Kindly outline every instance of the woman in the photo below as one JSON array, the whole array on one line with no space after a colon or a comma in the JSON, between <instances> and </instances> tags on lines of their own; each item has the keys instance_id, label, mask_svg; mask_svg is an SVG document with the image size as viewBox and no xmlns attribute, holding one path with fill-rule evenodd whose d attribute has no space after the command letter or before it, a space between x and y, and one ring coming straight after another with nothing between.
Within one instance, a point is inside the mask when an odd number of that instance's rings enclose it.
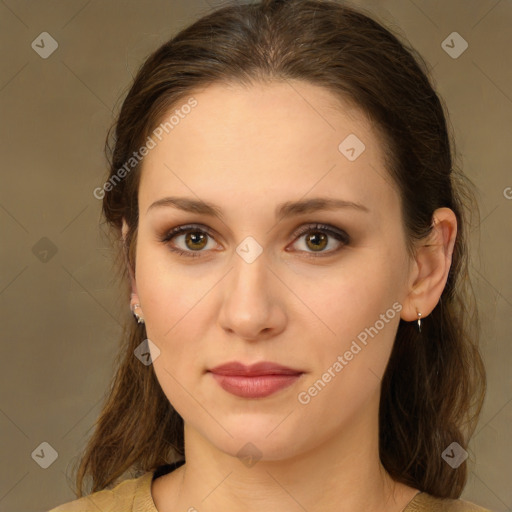
<instances>
[{"instance_id":1,"label":"woman","mask_svg":"<svg viewBox=\"0 0 512 512\"><path fill-rule=\"evenodd\" d=\"M109 179L93 193L103 200L103 212L119 240L133 320L111 391L77 472L77 499L53 511L97 510L170 511L351 511L485 510L459 499L467 478L467 446L483 402L485 376L476 341L478 327L467 274L467 209L473 207L464 176L454 168L443 108L425 73L423 61L382 26L360 12L327 0L266 0L261 3L223 7L186 28L147 59L134 80L116 123ZM84 479L90 478L92 494L83 496Z\"/></svg>"}]
</instances>

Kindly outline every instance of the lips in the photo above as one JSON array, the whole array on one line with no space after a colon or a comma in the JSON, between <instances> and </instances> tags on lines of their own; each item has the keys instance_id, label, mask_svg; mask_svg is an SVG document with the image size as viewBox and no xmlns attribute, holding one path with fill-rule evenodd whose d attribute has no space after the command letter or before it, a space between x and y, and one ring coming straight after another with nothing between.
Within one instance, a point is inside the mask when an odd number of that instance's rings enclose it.
<instances>
[{"instance_id":1,"label":"lips","mask_svg":"<svg viewBox=\"0 0 512 512\"><path fill-rule=\"evenodd\" d=\"M239 362L231 362L216 367L209 370L216 382L226 391L236 396L247 399L265 398L277 392L294 384L301 376L304 372L300 370L294 369L270 362L262 362L247 366Z\"/></svg>"},{"instance_id":2,"label":"lips","mask_svg":"<svg viewBox=\"0 0 512 512\"><path fill-rule=\"evenodd\" d=\"M215 374L229 376L244 376L249 377L269 375L299 375L303 373L303 371L287 367L274 363L265 361L249 365L245 365L239 362L235 361L216 366L209 371Z\"/></svg>"}]
</instances>

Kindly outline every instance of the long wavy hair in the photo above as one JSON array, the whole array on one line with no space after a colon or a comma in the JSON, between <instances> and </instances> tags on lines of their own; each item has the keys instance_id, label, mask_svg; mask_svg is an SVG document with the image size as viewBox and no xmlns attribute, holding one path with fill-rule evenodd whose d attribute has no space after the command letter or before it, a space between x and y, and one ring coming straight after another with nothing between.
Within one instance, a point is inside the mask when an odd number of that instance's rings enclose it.
<instances>
[{"instance_id":1,"label":"long wavy hair","mask_svg":"<svg viewBox=\"0 0 512 512\"><path fill-rule=\"evenodd\" d=\"M430 315L423 320L421 334L413 322L400 321L395 342L382 382L379 416L379 446L381 462L393 479L437 497L459 498L467 479L466 461L455 470L442 459L441 454L454 440L466 448L477 423L485 393L485 372L477 344L480 330L475 296L470 280L467 242L472 211L478 211L473 183L456 166L452 129L448 130L443 104L434 90L425 61L411 47L363 11L332 0L264 0L258 3L226 4L189 25L151 54L139 69L106 140L110 186L102 187L103 213L118 250L119 275L126 288L126 304L130 293L128 267L134 273L138 218L137 197L141 164L137 163L119 179L119 172L145 142L167 113L208 84L240 84L269 83L273 81L300 80L323 87L344 101L356 106L371 119L379 133L385 151L387 172L399 191L408 252L413 257L415 242L425 240L433 227L433 212L440 207L452 208L459 224L450 271L442 297ZM144 366L134 355L135 348L146 338L145 328L128 316L110 389L105 396L103 408L81 457L76 476L76 496L81 497L88 478L91 493L111 486L130 473L133 477L184 457L183 421L162 391L152 365ZM130 228L123 244L121 235L123 217Z\"/></svg>"}]
</instances>

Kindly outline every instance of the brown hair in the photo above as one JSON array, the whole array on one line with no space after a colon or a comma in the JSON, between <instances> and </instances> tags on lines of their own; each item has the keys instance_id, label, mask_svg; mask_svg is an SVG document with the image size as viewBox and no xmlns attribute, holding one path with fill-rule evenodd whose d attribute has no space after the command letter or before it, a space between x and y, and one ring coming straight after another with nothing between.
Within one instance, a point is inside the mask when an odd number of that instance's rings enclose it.
<instances>
[{"instance_id":1,"label":"brown hair","mask_svg":"<svg viewBox=\"0 0 512 512\"><path fill-rule=\"evenodd\" d=\"M465 448L479 417L485 390L485 373L477 345L479 325L474 294L468 274L468 214L477 206L471 182L455 167L443 107L430 82L425 62L417 53L365 13L331 0L267 0L254 4L225 5L186 28L155 51L140 68L125 99L115 125L115 138L106 144L111 180L159 124L164 114L197 91L214 83L250 84L275 80L302 80L325 88L346 102L350 102L371 118L381 135L387 169L400 194L404 228L411 257L417 244L431 232L434 209L447 206L456 214L458 230L448 279L440 300L418 333L414 322L400 321L393 350L382 383L380 410L380 459L392 478L438 497L460 497L468 475L465 462L455 470L440 457L445 448L455 441ZM184 457L183 420L173 408L158 383L152 365L144 366L134 355L135 348L146 338L144 327L131 318L122 343L111 388L80 463L76 478L77 496L81 496L85 478L92 477L92 492L114 485L125 473L132 471L138 474ZM137 237L138 209L137 198L140 164L106 190L102 209L119 242L123 217L130 227L124 246L119 246L120 262L126 284L128 279L124 256L134 270L134 249Z\"/></svg>"}]
</instances>

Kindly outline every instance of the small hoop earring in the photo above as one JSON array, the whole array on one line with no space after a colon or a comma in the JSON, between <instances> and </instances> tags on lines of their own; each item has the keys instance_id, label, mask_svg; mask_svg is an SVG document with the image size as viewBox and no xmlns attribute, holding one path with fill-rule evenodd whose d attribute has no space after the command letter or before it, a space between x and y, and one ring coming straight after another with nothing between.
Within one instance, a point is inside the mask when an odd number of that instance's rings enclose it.
<instances>
[{"instance_id":1,"label":"small hoop earring","mask_svg":"<svg viewBox=\"0 0 512 512\"><path fill-rule=\"evenodd\" d=\"M418 327L418 332L421 333L421 316L422 316L420 312L417 313L418 317L417 323Z\"/></svg>"}]
</instances>

